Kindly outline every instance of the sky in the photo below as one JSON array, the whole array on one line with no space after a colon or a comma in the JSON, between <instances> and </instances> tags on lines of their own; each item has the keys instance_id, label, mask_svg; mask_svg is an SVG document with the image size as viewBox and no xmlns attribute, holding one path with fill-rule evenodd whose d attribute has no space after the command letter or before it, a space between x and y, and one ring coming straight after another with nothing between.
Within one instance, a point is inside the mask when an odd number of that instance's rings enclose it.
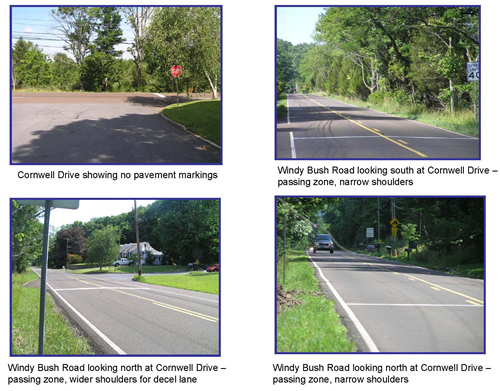
<instances>
[{"instance_id":1,"label":"sky","mask_svg":"<svg viewBox=\"0 0 500 391\"><path fill-rule=\"evenodd\" d=\"M64 52L73 58L70 52L65 52L63 48L64 42L54 35L54 27L57 25L50 11L57 7L12 7L12 22L11 26L12 36L12 46L21 36L25 40L31 41L36 44L42 49L44 53L52 57L59 52ZM123 36L128 42L132 42L133 38L133 33L130 27L126 24L122 17L121 27L123 32ZM131 45L123 44L119 44L116 49L124 51L122 58L127 59L132 58L130 54L126 50Z\"/></svg>"},{"instance_id":2,"label":"sky","mask_svg":"<svg viewBox=\"0 0 500 391\"><path fill-rule=\"evenodd\" d=\"M50 219L50 226L56 228L66 224L70 224L76 221L86 222L96 217L101 217L118 215L124 213L130 212L134 206L134 202L132 199L128 200L80 200L79 208L75 210L67 209L55 208L51 210ZM137 207L149 205L156 200L137 200ZM43 217L41 221L43 222Z\"/></svg>"},{"instance_id":3,"label":"sky","mask_svg":"<svg viewBox=\"0 0 500 391\"><path fill-rule=\"evenodd\" d=\"M294 45L302 43L313 43L313 38L312 37L319 14L324 13L324 9L323 5L318 7L277 7L277 38L290 42Z\"/></svg>"}]
</instances>

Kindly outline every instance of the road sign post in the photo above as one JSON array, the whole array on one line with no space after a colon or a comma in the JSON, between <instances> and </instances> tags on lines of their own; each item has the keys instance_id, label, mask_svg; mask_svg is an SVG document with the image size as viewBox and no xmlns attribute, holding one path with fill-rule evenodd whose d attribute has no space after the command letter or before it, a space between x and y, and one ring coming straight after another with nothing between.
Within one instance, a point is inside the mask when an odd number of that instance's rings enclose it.
<instances>
[{"instance_id":1,"label":"road sign post","mask_svg":"<svg viewBox=\"0 0 500 391\"><path fill-rule=\"evenodd\" d=\"M48 200L33 199L29 200L16 200L19 205L43 206L45 209L44 219L43 242L41 265L40 288L40 302L39 325L39 342L38 355L44 355L44 341L45 319L46 297L46 288L48 260L49 233L50 223L50 212L52 207L57 208L74 209L78 209L79 205L79 200Z\"/></svg>"},{"instance_id":2,"label":"road sign post","mask_svg":"<svg viewBox=\"0 0 500 391\"><path fill-rule=\"evenodd\" d=\"M468 62L467 65L467 81L470 82L474 82L474 97L475 113L475 117L476 127L478 127L478 111L477 88L477 84L476 84L479 80L479 62Z\"/></svg>"},{"instance_id":3,"label":"road sign post","mask_svg":"<svg viewBox=\"0 0 500 391\"><path fill-rule=\"evenodd\" d=\"M177 107L179 102L178 99L178 78L182 73L182 67L179 65L173 65L171 68L171 73L174 78L175 78L176 82L176 86L177 102Z\"/></svg>"}]
</instances>

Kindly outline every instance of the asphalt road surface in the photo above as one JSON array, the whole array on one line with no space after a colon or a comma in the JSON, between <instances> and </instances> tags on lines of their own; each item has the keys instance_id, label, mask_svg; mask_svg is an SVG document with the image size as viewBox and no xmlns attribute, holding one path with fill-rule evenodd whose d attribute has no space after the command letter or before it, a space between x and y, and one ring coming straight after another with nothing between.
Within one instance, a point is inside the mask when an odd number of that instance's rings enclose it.
<instances>
[{"instance_id":1,"label":"asphalt road surface","mask_svg":"<svg viewBox=\"0 0 500 391\"><path fill-rule=\"evenodd\" d=\"M325 293L336 301L336 307L361 351L370 352L425 352L429 353L474 352L484 352L485 343L484 334L484 281L448 275L427 269L384 260L383 259L336 250L334 254L327 252L308 253L314 263L318 280Z\"/></svg>"},{"instance_id":2,"label":"asphalt road surface","mask_svg":"<svg viewBox=\"0 0 500 391\"><path fill-rule=\"evenodd\" d=\"M154 94L128 93L12 93L12 163L31 164L187 164L220 163L220 150L198 138L170 124L159 115L162 109L176 100L174 96L161 97Z\"/></svg>"},{"instance_id":3,"label":"asphalt road surface","mask_svg":"<svg viewBox=\"0 0 500 391\"><path fill-rule=\"evenodd\" d=\"M124 281L123 276L102 274L84 275L49 269L47 276L48 290L65 315L89 338L99 354L166 355L219 355L219 297L216 295L140 283L131 280L132 275L128 275L128 281ZM32 268L39 274L40 268Z\"/></svg>"},{"instance_id":4,"label":"asphalt road surface","mask_svg":"<svg viewBox=\"0 0 500 391\"><path fill-rule=\"evenodd\" d=\"M314 95L288 94L288 117L279 119L277 126L277 159L430 159L479 159L479 139L424 124Z\"/></svg>"}]
</instances>

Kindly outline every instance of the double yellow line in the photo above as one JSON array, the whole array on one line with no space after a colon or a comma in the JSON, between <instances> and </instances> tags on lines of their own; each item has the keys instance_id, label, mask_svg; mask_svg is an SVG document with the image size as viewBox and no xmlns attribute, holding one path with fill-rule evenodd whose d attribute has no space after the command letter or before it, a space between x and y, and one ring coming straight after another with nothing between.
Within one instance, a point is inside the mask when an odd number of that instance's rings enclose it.
<instances>
[{"instance_id":1,"label":"double yellow line","mask_svg":"<svg viewBox=\"0 0 500 391\"><path fill-rule=\"evenodd\" d=\"M377 135L382 138L393 143L418 155L422 157L428 157L428 156L405 145L404 145L402 141L396 141L382 134L363 125L359 121L355 121L326 106L325 106L309 97L305 95L304 96L308 99L320 106L328 110L350 122L372 133Z\"/></svg>"},{"instance_id":2,"label":"double yellow line","mask_svg":"<svg viewBox=\"0 0 500 391\"><path fill-rule=\"evenodd\" d=\"M116 289L109 289L109 290L126 295L150 302L155 305L174 311L181 313L199 318L208 321L213 322L217 322L218 318L203 314L183 308L175 306L161 302L136 295L122 290ZM105 288L104 286L94 283L86 281L74 277L68 276L71 278L83 283L90 284L98 287Z\"/></svg>"},{"instance_id":3,"label":"double yellow line","mask_svg":"<svg viewBox=\"0 0 500 391\"><path fill-rule=\"evenodd\" d=\"M395 274L399 274L407 277L413 280L416 280L431 286L432 287L449 292L468 299L466 301L472 304L477 305L483 305L484 301L475 298L453 290L443 287L437 284L433 283L427 281L406 273L393 272L392 270L367 262L362 262L367 265L378 268L382 270L391 272Z\"/></svg>"}]
</instances>

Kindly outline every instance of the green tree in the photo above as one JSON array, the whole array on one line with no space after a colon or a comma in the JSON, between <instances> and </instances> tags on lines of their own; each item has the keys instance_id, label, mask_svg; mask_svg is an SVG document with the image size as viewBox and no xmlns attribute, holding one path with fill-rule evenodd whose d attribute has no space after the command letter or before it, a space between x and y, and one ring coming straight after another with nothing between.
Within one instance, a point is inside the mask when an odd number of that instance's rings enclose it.
<instances>
[{"instance_id":1,"label":"green tree","mask_svg":"<svg viewBox=\"0 0 500 391\"><path fill-rule=\"evenodd\" d=\"M148 61L151 65L154 77L163 88L172 89L175 84L170 72L171 66L177 64L183 67L182 80L189 80L191 84L203 85L202 79L212 92L213 98L217 98L220 87L221 56L220 45L220 7L166 7L157 9L152 18L148 33Z\"/></svg>"},{"instance_id":2,"label":"green tree","mask_svg":"<svg viewBox=\"0 0 500 391\"><path fill-rule=\"evenodd\" d=\"M19 80L17 80L17 75L19 67L25 59L27 52L33 48L32 42L27 41L20 37L13 46L12 51L12 87L15 92L16 87L19 83Z\"/></svg>"},{"instance_id":3,"label":"green tree","mask_svg":"<svg viewBox=\"0 0 500 391\"><path fill-rule=\"evenodd\" d=\"M182 264L186 264L197 259L205 263L216 263L219 258L219 205L217 200L160 200L161 213L154 231L158 236L160 243L160 247L164 254L168 254L169 258Z\"/></svg>"},{"instance_id":4,"label":"green tree","mask_svg":"<svg viewBox=\"0 0 500 391\"><path fill-rule=\"evenodd\" d=\"M28 266L34 263L42 255L43 237L43 224L38 220L43 214L43 208L29 205L20 205L13 199L11 206L12 215L11 216L12 237L11 250L11 271L21 273L27 270Z\"/></svg>"},{"instance_id":5,"label":"green tree","mask_svg":"<svg viewBox=\"0 0 500 391\"><path fill-rule=\"evenodd\" d=\"M127 22L132 29L134 36L134 41L131 47L127 49L132 56L137 69L137 84L140 90L143 86L143 77L142 77L146 43L146 37L149 26L150 19L153 14L155 9L152 7L125 7L121 9L126 18Z\"/></svg>"},{"instance_id":6,"label":"green tree","mask_svg":"<svg viewBox=\"0 0 500 391\"><path fill-rule=\"evenodd\" d=\"M46 87L52 85L51 60L35 45L29 48L24 55L24 57L20 62L16 68L17 79L16 82L23 87Z\"/></svg>"},{"instance_id":7,"label":"green tree","mask_svg":"<svg viewBox=\"0 0 500 391\"><path fill-rule=\"evenodd\" d=\"M63 53L56 53L53 60L52 64L53 74L53 78L54 86L59 89L67 91L71 91L75 89L79 88L79 73L77 65L67 54Z\"/></svg>"},{"instance_id":8,"label":"green tree","mask_svg":"<svg viewBox=\"0 0 500 391\"><path fill-rule=\"evenodd\" d=\"M102 271L103 266L111 265L118 257L120 248L119 241L121 233L117 227L109 226L108 227L94 231L90 236L88 240L88 247L87 252L88 256L87 261L93 263L97 263Z\"/></svg>"},{"instance_id":9,"label":"green tree","mask_svg":"<svg viewBox=\"0 0 500 391\"><path fill-rule=\"evenodd\" d=\"M87 238L84 231L81 228L71 227L66 229L62 229L57 233L55 243L50 256L50 260L49 264L56 268L60 268L67 264L69 254L79 255L80 257L84 256L87 246Z\"/></svg>"},{"instance_id":10,"label":"green tree","mask_svg":"<svg viewBox=\"0 0 500 391\"><path fill-rule=\"evenodd\" d=\"M65 43L64 49L72 54L79 70L80 85L80 89L83 90L82 67L85 57L90 53L92 44L91 38L95 30L95 25L96 18L95 13L95 9L87 7L58 7L57 10L52 10L52 15L57 24L56 30L58 35Z\"/></svg>"},{"instance_id":11,"label":"green tree","mask_svg":"<svg viewBox=\"0 0 500 391\"><path fill-rule=\"evenodd\" d=\"M122 19L118 8L114 7L97 7L93 9L96 21L96 26L95 28L97 36L93 42L93 51L102 52L113 57L120 57L123 53L123 51L116 50L115 46L125 41L123 37L123 32L120 26Z\"/></svg>"},{"instance_id":12,"label":"green tree","mask_svg":"<svg viewBox=\"0 0 500 391\"><path fill-rule=\"evenodd\" d=\"M95 52L85 58L82 67L82 75L81 80L86 91L93 91L97 92L106 91L110 88L107 88L118 79L117 66L117 60L111 55L104 52Z\"/></svg>"}]
</instances>

